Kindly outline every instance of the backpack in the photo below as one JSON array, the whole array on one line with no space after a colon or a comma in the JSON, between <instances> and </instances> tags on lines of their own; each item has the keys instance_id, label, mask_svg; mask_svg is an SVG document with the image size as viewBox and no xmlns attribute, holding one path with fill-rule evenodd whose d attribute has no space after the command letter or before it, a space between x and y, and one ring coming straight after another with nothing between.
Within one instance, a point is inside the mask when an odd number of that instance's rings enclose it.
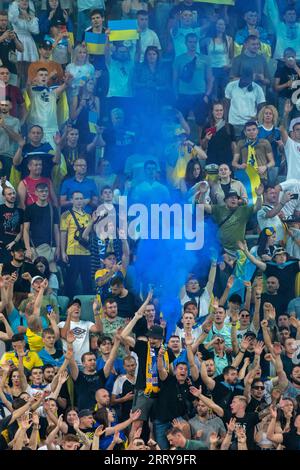
<instances>
[{"instance_id":1,"label":"backpack","mask_svg":"<svg viewBox=\"0 0 300 470\"><path fill-rule=\"evenodd\" d=\"M180 74L180 75L179 79L187 83L191 82L193 78L194 73L196 68L196 64L197 56L195 56L192 61L189 62L185 64Z\"/></svg>"}]
</instances>

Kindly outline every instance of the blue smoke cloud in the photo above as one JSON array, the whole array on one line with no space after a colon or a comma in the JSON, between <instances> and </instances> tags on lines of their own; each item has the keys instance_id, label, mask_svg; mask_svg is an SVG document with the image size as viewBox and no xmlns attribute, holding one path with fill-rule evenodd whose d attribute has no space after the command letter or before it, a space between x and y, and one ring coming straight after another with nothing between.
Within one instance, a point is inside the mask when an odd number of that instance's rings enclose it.
<instances>
[{"instance_id":1,"label":"blue smoke cloud","mask_svg":"<svg viewBox=\"0 0 300 470\"><path fill-rule=\"evenodd\" d=\"M142 282L144 292L146 294L149 284L154 284L156 293L159 299L160 308L168 325L167 334L167 339L173 333L176 327L176 323L181 316L181 308L179 296L180 289L185 283L189 274L193 273L199 278L201 286L205 285L211 261L211 249L213 248L217 255L219 256L221 252L220 244L217 238L217 228L211 219L205 219L204 228L204 245L202 249L197 251L190 251L186 250L186 239L178 240L171 236L170 240L140 240L137 250L135 264L137 275L137 279Z\"/></svg>"}]
</instances>

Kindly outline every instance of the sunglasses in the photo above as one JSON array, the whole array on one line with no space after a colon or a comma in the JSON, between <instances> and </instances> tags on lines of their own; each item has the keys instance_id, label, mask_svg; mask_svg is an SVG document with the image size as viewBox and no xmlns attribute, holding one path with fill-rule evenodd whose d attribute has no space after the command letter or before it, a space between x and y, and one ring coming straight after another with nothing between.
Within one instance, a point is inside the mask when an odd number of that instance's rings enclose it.
<instances>
[{"instance_id":1,"label":"sunglasses","mask_svg":"<svg viewBox=\"0 0 300 470\"><path fill-rule=\"evenodd\" d=\"M240 318L247 318L251 316L248 314L242 314L241 313Z\"/></svg>"},{"instance_id":2,"label":"sunglasses","mask_svg":"<svg viewBox=\"0 0 300 470\"><path fill-rule=\"evenodd\" d=\"M263 386L253 386L253 389L258 390L265 390L265 387Z\"/></svg>"}]
</instances>

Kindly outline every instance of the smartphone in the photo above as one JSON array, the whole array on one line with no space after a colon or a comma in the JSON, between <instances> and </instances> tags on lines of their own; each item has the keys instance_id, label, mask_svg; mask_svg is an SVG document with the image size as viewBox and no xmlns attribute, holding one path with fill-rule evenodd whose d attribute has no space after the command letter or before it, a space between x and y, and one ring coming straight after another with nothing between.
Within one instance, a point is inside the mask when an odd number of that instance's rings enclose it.
<instances>
[{"instance_id":1,"label":"smartphone","mask_svg":"<svg viewBox=\"0 0 300 470\"><path fill-rule=\"evenodd\" d=\"M206 129L205 133L207 134L208 133L212 133L210 134L215 135L216 133L216 127L213 127Z\"/></svg>"},{"instance_id":2,"label":"smartphone","mask_svg":"<svg viewBox=\"0 0 300 470\"><path fill-rule=\"evenodd\" d=\"M299 194L295 193L291 195L291 199L295 199L295 200L299 199Z\"/></svg>"},{"instance_id":3,"label":"smartphone","mask_svg":"<svg viewBox=\"0 0 300 470\"><path fill-rule=\"evenodd\" d=\"M46 307L47 311L47 313L51 313L53 311L53 307L52 306L48 304Z\"/></svg>"}]
</instances>

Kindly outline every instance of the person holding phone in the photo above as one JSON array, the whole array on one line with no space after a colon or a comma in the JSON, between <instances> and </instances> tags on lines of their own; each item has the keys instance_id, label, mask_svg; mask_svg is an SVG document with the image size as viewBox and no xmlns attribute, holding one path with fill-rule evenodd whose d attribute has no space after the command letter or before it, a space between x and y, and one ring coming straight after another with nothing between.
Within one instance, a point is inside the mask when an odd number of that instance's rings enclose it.
<instances>
[{"instance_id":1,"label":"person holding phone","mask_svg":"<svg viewBox=\"0 0 300 470\"><path fill-rule=\"evenodd\" d=\"M205 126L204 126L201 137L201 146L207 154L207 164L211 164L214 163L219 165L223 163L230 164L236 147L234 127L225 120L224 105L222 101L214 101L209 112L209 116Z\"/></svg>"}]
</instances>

